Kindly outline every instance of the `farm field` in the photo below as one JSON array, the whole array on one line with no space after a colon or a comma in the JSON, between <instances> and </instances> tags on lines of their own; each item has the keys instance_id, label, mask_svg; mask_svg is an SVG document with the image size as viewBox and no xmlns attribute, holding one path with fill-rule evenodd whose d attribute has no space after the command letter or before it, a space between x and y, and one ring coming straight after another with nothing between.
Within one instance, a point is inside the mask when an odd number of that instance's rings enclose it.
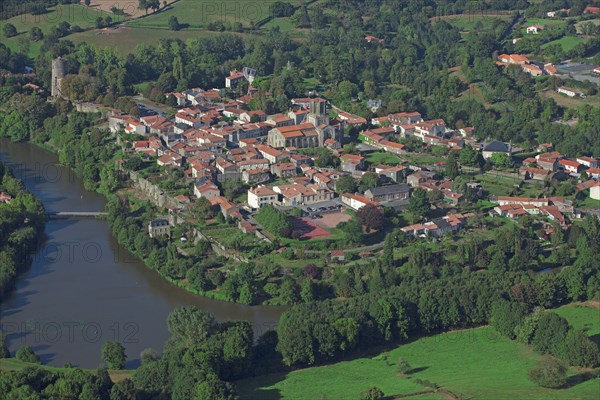
<instances>
[{"instance_id":1,"label":"farm field","mask_svg":"<svg viewBox=\"0 0 600 400\"><path fill-rule=\"evenodd\" d=\"M559 106L575 109L582 105L589 105L597 107L600 106L600 94L592 96L588 96L584 98L572 98L562 94L556 92L551 90L545 90L547 91L540 92L540 96L554 99Z\"/></svg>"},{"instance_id":2,"label":"farm field","mask_svg":"<svg viewBox=\"0 0 600 400\"><path fill-rule=\"evenodd\" d=\"M76 4L67 4L49 8L46 14L38 15L24 14L2 21L0 25L3 26L8 23L12 24L16 27L18 34L10 38L2 37L2 43L12 50L22 50L28 46L28 56L33 57L38 55L41 45L41 41L36 42L29 40L29 31L34 27L39 27L45 35L47 34L61 22L66 21L72 26L76 25L83 29L95 27L95 22L98 17L104 18L109 15L115 22L119 21L121 17L116 16L111 13L94 8ZM70 34L67 38L71 38Z\"/></svg>"},{"instance_id":3,"label":"farm field","mask_svg":"<svg viewBox=\"0 0 600 400\"><path fill-rule=\"evenodd\" d=\"M220 34L220 32L216 32L204 30L191 30L173 31L165 29L139 28L132 28L124 26L114 29L94 30L70 35L69 39L76 43L85 42L102 48L107 46L114 47L123 54L128 54L132 52L138 44L154 44L161 39L180 39L184 41L191 39L199 39Z\"/></svg>"},{"instance_id":4,"label":"farm field","mask_svg":"<svg viewBox=\"0 0 600 400\"><path fill-rule=\"evenodd\" d=\"M273 3L268 1L260 1L252 2L241 0L236 0L224 2L218 2L203 0L180 0L163 12L133 21L128 25L142 27L167 28L169 19L173 16L178 18L179 23L191 28L206 28L210 22L221 22L225 24L241 23L243 27L248 28L253 24L267 18L270 14L269 6Z\"/></svg>"},{"instance_id":5,"label":"farm field","mask_svg":"<svg viewBox=\"0 0 600 400\"><path fill-rule=\"evenodd\" d=\"M576 379L571 380L571 386L557 390L541 388L528 380L527 372L542 357L527 346L501 337L491 326L472 329L449 332L419 339L373 357L368 357L312 368L239 381L238 388L241 399L358 398L360 392L371 386L379 386L388 399L401 394L416 393L430 389L417 383L417 379L426 380L461 398L488 399L596 399L600 389L599 378L578 383ZM566 306L556 310L576 328L589 326L588 334L600 331L600 322L597 308ZM396 371L395 363L401 356L415 369L409 376L399 376ZM440 393L429 393L416 398L443 398ZM577 369L571 368L569 374L573 379L578 373Z\"/></svg>"},{"instance_id":6,"label":"farm field","mask_svg":"<svg viewBox=\"0 0 600 400\"><path fill-rule=\"evenodd\" d=\"M553 44L558 44L562 47L563 51L569 51L571 50L581 43L586 43L587 39L577 36L563 36L562 38L546 43L540 47L543 49Z\"/></svg>"}]
</instances>

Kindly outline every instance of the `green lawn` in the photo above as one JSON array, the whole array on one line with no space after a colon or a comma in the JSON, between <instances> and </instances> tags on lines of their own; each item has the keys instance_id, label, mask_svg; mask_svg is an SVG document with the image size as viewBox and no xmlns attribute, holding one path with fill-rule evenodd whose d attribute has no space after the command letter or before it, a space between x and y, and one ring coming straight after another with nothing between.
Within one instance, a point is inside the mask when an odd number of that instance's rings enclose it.
<instances>
[{"instance_id":1,"label":"green lawn","mask_svg":"<svg viewBox=\"0 0 600 400\"><path fill-rule=\"evenodd\" d=\"M384 152L374 152L376 153L371 153L366 156L366 161L372 165L375 166L380 164L395 165L399 164L400 160L398 157L392 154Z\"/></svg>"},{"instance_id":2,"label":"green lawn","mask_svg":"<svg viewBox=\"0 0 600 400\"><path fill-rule=\"evenodd\" d=\"M579 330L585 330L589 337L600 334L600 309L596 308L581 306L583 305L572 304L556 309L555 312L565 318L574 329Z\"/></svg>"},{"instance_id":3,"label":"green lawn","mask_svg":"<svg viewBox=\"0 0 600 400\"><path fill-rule=\"evenodd\" d=\"M541 388L528 380L527 373L541 357L527 346L501 337L491 326L444 333L416 340L374 357L364 358L290 372L269 375L237 382L240 399L347 399L358 398L360 392L370 386L379 386L387 397L418 392L429 388L417 384L416 380L428 381L450 391L459 398L474 399L558 399L597 399L600 392L600 378L577 383L575 378L568 388L556 390ZM598 318L598 309L573 306L560 307L557 312L565 317L575 328L590 327L589 334L600 331L600 322ZM400 356L408 361L415 370L408 376L398 376L394 365ZM430 393L409 398L443 398L439 394ZM570 368L569 376L574 377L579 371Z\"/></svg>"},{"instance_id":4,"label":"green lawn","mask_svg":"<svg viewBox=\"0 0 600 400\"><path fill-rule=\"evenodd\" d=\"M284 400L331 399L358 399L361 392L372 386L378 386L388 396L421 392L428 389L410 380L397 375L392 359L386 361L381 357L375 357L337 363L333 365L299 370L288 373L278 373L238 382L238 388L240 399L245 400L271 400L280 399ZM443 399L443 397L432 395L423 398Z\"/></svg>"},{"instance_id":5,"label":"green lawn","mask_svg":"<svg viewBox=\"0 0 600 400\"><path fill-rule=\"evenodd\" d=\"M563 36L562 38L546 43L540 47L543 49L552 44L557 44L561 45L562 49L565 51L569 51L571 50L581 43L586 43L587 39L577 36Z\"/></svg>"}]
</instances>

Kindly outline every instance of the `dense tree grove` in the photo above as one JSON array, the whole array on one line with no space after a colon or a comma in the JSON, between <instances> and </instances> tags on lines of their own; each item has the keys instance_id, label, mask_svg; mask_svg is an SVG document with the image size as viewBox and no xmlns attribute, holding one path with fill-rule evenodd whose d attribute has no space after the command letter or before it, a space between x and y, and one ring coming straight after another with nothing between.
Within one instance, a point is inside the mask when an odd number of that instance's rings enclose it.
<instances>
[{"instance_id":1,"label":"dense tree grove","mask_svg":"<svg viewBox=\"0 0 600 400\"><path fill-rule=\"evenodd\" d=\"M14 198L8 204L0 203L0 299L4 298L14 286L17 275L27 267L30 260L43 235L44 224L47 218L43 205L31 193L27 192L22 182L14 177L10 169L0 161L0 189Z\"/></svg>"}]
</instances>

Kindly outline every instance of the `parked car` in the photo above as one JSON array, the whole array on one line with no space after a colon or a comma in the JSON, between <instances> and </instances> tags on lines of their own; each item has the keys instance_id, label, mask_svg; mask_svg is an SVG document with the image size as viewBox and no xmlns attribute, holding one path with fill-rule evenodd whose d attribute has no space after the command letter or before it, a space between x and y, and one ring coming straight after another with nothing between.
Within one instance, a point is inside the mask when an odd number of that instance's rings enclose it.
<instances>
[{"instance_id":1,"label":"parked car","mask_svg":"<svg viewBox=\"0 0 600 400\"><path fill-rule=\"evenodd\" d=\"M315 212L318 210L312 207L308 207L307 210L310 212Z\"/></svg>"}]
</instances>

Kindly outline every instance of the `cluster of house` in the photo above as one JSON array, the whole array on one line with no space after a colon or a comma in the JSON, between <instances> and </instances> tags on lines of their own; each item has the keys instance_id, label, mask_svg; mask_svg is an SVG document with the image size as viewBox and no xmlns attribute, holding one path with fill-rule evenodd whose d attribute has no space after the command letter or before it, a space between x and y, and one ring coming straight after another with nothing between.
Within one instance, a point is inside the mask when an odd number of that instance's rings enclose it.
<instances>
[{"instance_id":1,"label":"cluster of house","mask_svg":"<svg viewBox=\"0 0 600 400\"><path fill-rule=\"evenodd\" d=\"M463 214L449 214L441 218L437 218L431 221L410 225L400 229L407 235L418 237L425 237L429 236L434 237L440 237L445 234L455 232L465 225L466 221L475 215L472 213L467 213Z\"/></svg>"},{"instance_id":2,"label":"cluster of house","mask_svg":"<svg viewBox=\"0 0 600 400\"><path fill-rule=\"evenodd\" d=\"M544 74L554 76L556 75L558 71L554 65L550 63L542 64L537 64L531 61L525 56L518 54L500 54L498 58L497 64L505 67L511 65L515 65L520 66L523 71L534 77L541 76Z\"/></svg>"},{"instance_id":3,"label":"cluster of house","mask_svg":"<svg viewBox=\"0 0 600 400\"><path fill-rule=\"evenodd\" d=\"M569 9L561 8L560 10L552 11L547 12L546 15L547 17L552 18L558 17L562 15L569 15L571 10L569 7ZM597 7L588 5L584 8L583 13L584 14L600 14L600 7Z\"/></svg>"},{"instance_id":4,"label":"cluster of house","mask_svg":"<svg viewBox=\"0 0 600 400\"><path fill-rule=\"evenodd\" d=\"M539 198L499 196L495 201L499 204L490 211L490 215L495 216L504 216L512 219L516 219L525 215L541 215L546 216L549 220L558 222L562 229L568 227L567 216L570 220L579 216L573 207L572 202L562 197Z\"/></svg>"}]
</instances>

